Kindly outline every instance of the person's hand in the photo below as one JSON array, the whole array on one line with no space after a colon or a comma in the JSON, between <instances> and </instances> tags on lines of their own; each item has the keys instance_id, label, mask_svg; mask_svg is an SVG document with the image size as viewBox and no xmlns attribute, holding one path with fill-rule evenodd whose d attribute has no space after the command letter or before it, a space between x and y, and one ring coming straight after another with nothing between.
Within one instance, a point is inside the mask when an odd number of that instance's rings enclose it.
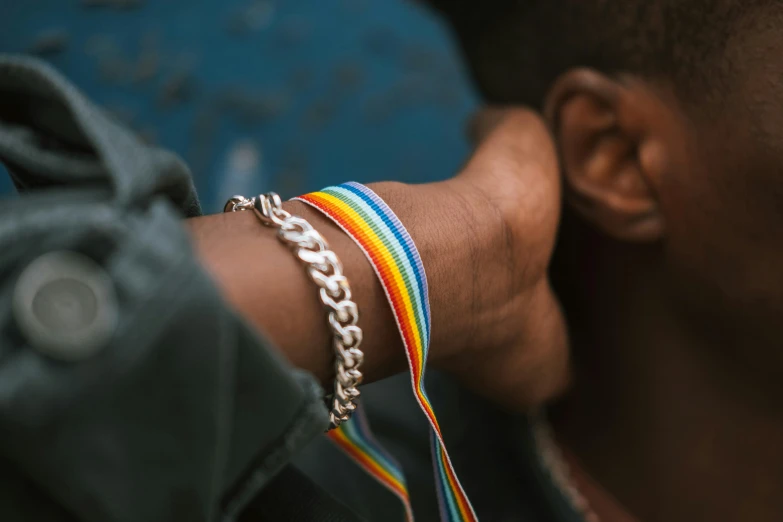
<instances>
[{"instance_id":1,"label":"person's hand","mask_svg":"<svg viewBox=\"0 0 783 522\"><path fill-rule=\"evenodd\" d=\"M554 144L546 126L537 114L521 109L486 111L475 123L472 134L481 142L472 158L458 176L443 183L411 187L411 194L421 192L413 199L430 198L430 220L417 219L413 236L439 237L440 252L423 254L430 284L433 318L432 365L453 374L467 386L508 408L521 410L538 405L563 390L568 380L568 342L562 314L549 284L547 271L554 244L561 206L559 172Z\"/></svg>"},{"instance_id":2,"label":"person's hand","mask_svg":"<svg viewBox=\"0 0 783 522\"><path fill-rule=\"evenodd\" d=\"M451 372L467 386L509 408L523 410L549 399L563 388L567 380L567 343L562 317L547 280L547 268L553 247L560 207L558 167L551 138L541 119L532 112L516 109L506 113L490 112L473 127L475 137L488 134L461 173L448 181L426 184L374 183L369 186L390 205L410 232L422 257L427 274L432 316L429 366ZM273 342L277 349L295 366L312 372L328 390L334 378L332 340L313 284L285 246L248 211L189 220L200 258L230 303ZM286 210L308 220L326 239L341 259L361 314L359 325L364 331L362 372L367 383L404 370L406 362L399 333L381 285L361 250L341 229L317 211L299 201L285 202Z\"/></svg>"}]
</instances>

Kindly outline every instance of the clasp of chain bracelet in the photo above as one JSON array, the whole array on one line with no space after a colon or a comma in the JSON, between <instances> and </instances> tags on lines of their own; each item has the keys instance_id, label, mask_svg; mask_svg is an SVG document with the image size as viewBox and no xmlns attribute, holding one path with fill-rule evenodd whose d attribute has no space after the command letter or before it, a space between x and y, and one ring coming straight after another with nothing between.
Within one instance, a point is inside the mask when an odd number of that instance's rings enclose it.
<instances>
[{"instance_id":1,"label":"clasp of chain bracelet","mask_svg":"<svg viewBox=\"0 0 783 522\"><path fill-rule=\"evenodd\" d=\"M365 355L359 348L362 341L362 331L357 325L359 317L358 307L352 299L351 289L348 280L343 274L343 267L337 255L330 250L327 242L305 219L292 215L282 208L281 198L275 193L266 193L253 198L234 196L224 205L224 212L253 210L264 225L278 228L278 238L293 250L294 254L305 266L309 276L319 288L319 296L328 311L328 321L332 331L335 354L335 377L334 392L331 396L330 429L336 428L342 423L348 420L357 407L355 401L361 395L358 387L363 377L359 369Z\"/></svg>"},{"instance_id":2,"label":"clasp of chain bracelet","mask_svg":"<svg viewBox=\"0 0 783 522\"><path fill-rule=\"evenodd\" d=\"M293 216L282 208L282 201L280 197L277 193L271 192L251 198L245 198L244 196L236 195L230 198L224 207L224 212L231 212L247 210L254 210L256 214L264 225L281 227L285 224L285 220Z\"/></svg>"}]
</instances>

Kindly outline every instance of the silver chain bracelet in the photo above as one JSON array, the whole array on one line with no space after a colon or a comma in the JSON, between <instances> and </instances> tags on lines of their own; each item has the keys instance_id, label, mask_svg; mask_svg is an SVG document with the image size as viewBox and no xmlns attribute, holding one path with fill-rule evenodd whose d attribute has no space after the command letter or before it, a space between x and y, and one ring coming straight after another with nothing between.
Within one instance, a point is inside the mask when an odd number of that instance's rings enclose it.
<instances>
[{"instance_id":1,"label":"silver chain bracelet","mask_svg":"<svg viewBox=\"0 0 783 522\"><path fill-rule=\"evenodd\" d=\"M357 406L355 402L361 393L358 388L363 376L359 370L364 354L359 348L362 340L362 330L357 324L359 316L358 307L352 299L351 289L339 259L322 236L303 218L292 215L282 208L282 201L278 194L271 192L252 198L237 195L229 199L224 208L224 212L253 210L264 225L277 228L279 239L293 250L294 254L305 266L308 275L318 286L321 301L328 310L328 321L333 334L333 344L335 352L335 378L334 391L331 397L330 423L329 430L336 428L349 419Z\"/></svg>"}]
</instances>

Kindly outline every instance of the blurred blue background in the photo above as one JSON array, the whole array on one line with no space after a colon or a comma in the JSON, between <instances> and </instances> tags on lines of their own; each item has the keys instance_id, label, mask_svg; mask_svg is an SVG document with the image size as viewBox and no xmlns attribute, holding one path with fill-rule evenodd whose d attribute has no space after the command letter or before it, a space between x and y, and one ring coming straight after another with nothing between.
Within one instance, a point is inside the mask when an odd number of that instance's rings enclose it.
<instances>
[{"instance_id":1,"label":"blurred blue background","mask_svg":"<svg viewBox=\"0 0 783 522\"><path fill-rule=\"evenodd\" d=\"M227 197L235 193L250 194L270 189L289 197L340 181L425 181L446 178L457 170L468 154L463 124L476 103L455 48L442 25L429 11L408 0L0 0L0 52L32 52L49 61L94 99L137 131L144 139L176 151L190 164L206 211L218 211ZM0 193L12 190L2 175Z\"/></svg>"}]
</instances>

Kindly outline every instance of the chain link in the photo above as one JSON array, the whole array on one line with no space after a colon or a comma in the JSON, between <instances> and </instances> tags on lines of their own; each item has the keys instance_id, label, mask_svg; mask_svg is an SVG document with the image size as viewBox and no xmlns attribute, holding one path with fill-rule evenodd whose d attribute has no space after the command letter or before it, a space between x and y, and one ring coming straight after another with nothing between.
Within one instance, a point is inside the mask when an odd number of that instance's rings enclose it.
<instances>
[{"instance_id":1,"label":"chain link","mask_svg":"<svg viewBox=\"0 0 783 522\"><path fill-rule=\"evenodd\" d=\"M352 299L351 289L339 259L322 236L303 218L292 215L282 208L282 201L278 194L270 192L253 198L234 196L225 205L224 212L253 210L264 225L277 228L278 238L293 250L294 254L305 266L308 275L319 288L319 298L328 310L328 321L333 334L333 343L335 354L335 378L334 391L330 398L331 404L329 430L333 429L349 419L357 406L355 402L361 394L358 388L363 376L359 369L365 355L359 348L362 341L362 330L357 325L359 317L358 307Z\"/></svg>"}]
</instances>

